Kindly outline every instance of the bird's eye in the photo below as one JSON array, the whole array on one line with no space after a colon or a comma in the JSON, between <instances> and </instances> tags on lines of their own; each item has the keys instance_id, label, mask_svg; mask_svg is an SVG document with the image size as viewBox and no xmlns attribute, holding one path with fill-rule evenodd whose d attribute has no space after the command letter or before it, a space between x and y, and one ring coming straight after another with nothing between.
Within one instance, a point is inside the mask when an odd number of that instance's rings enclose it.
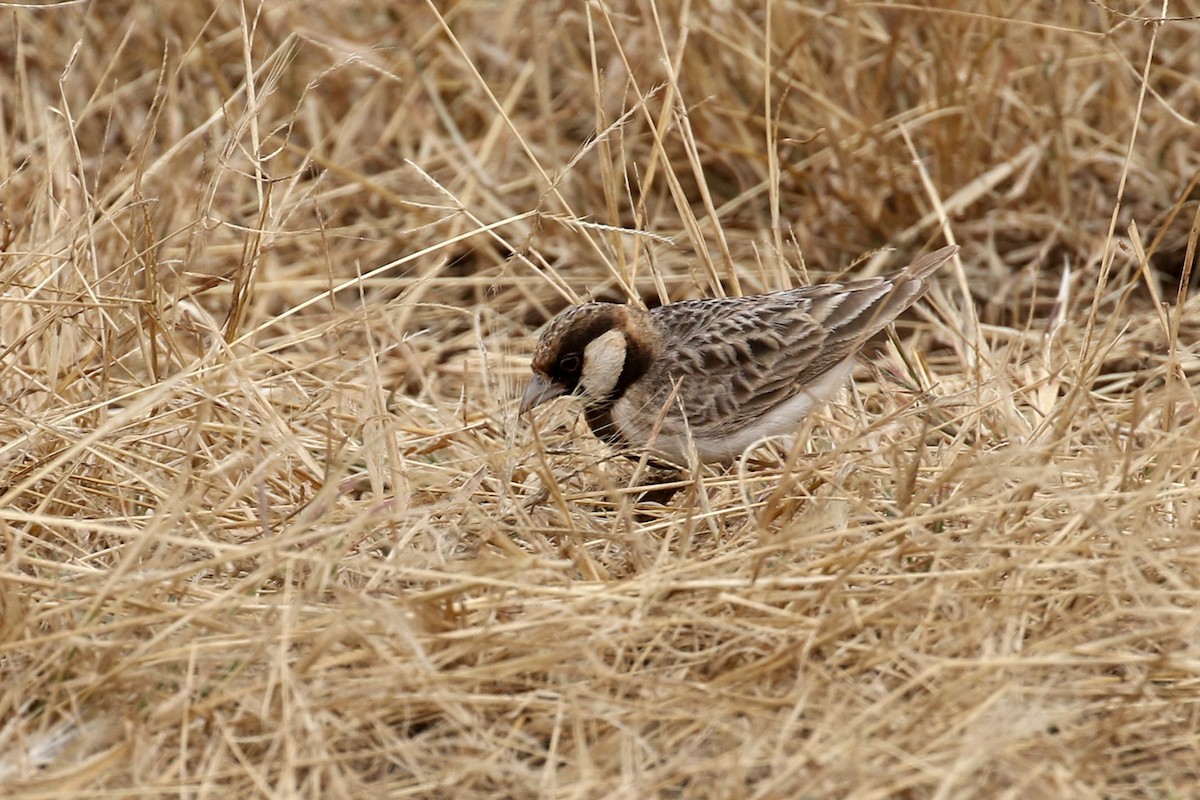
<instances>
[{"instance_id":1,"label":"bird's eye","mask_svg":"<svg viewBox=\"0 0 1200 800\"><path fill-rule=\"evenodd\" d=\"M579 367L579 359L577 355L573 354L568 354L560 359L559 366L561 370L567 373L573 373L577 371Z\"/></svg>"}]
</instances>

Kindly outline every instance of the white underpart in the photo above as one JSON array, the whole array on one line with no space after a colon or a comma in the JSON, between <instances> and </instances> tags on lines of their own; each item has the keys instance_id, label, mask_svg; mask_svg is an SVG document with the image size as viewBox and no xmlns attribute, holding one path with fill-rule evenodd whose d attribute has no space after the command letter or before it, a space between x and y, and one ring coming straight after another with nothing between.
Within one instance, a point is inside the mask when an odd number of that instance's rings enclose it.
<instances>
[{"instance_id":1,"label":"white underpart","mask_svg":"<svg viewBox=\"0 0 1200 800\"><path fill-rule=\"evenodd\" d=\"M690 432L700 462L732 462L751 446L768 438L786 436L795 432L801 421L817 407L836 393L846 383L856 359L852 356L826 372L823 376L788 400L768 412L742 429L718 436L699 431ZM685 464L689 462L689 436L660 434L653 441L651 449L676 463ZM631 416L619 400L613 416L625 437L631 441L647 441L652 431L652 422L639 430L629 430L628 420L644 418L645 411ZM651 420L658 415L650 415Z\"/></svg>"},{"instance_id":2,"label":"white underpart","mask_svg":"<svg viewBox=\"0 0 1200 800\"><path fill-rule=\"evenodd\" d=\"M623 332L616 330L610 330L590 342L585 348L580 380L583 396L587 398L604 398L609 396L614 389L624 368L626 357L627 340Z\"/></svg>"}]
</instances>

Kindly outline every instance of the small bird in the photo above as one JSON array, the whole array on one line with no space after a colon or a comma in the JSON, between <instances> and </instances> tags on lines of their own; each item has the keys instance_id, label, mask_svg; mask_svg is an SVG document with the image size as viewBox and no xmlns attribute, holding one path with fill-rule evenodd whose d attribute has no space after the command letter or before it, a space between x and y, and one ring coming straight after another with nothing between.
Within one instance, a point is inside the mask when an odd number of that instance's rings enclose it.
<instances>
[{"instance_id":1,"label":"small bird","mask_svg":"<svg viewBox=\"0 0 1200 800\"><path fill-rule=\"evenodd\" d=\"M597 302L568 307L553 318L539 338L531 361L533 376L520 402L519 415L561 395L580 395L591 432L612 446L638 446L679 465L687 464L692 445L700 462L730 463L760 438L793 433L802 419L845 384L860 346L926 293L931 275L959 251L955 245L924 255L896 274L848 282L824 284L747 297L695 299L668 304L648 311L629 305Z\"/></svg>"}]
</instances>

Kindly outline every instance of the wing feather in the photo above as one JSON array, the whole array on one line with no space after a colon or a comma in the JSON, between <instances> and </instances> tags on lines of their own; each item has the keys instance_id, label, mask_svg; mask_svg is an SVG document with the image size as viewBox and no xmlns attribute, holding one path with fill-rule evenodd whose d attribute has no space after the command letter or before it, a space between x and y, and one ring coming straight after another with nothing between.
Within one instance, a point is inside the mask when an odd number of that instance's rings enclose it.
<instances>
[{"instance_id":1,"label":"wing feather","mask_svg":"<svg viewBox=\"0 0 1200 800\"><path fill-rule=\"evenodd\" d=\"M670 413L663 434L681 434L686 423L697 436L741 428L819 382L822 377L851 357L863 344L922 296L928 287L928 277L958 250L948 247L922 257L894 275L837 284L828 284L751 297L683 301L650 311L664 339L659 365L671 381L657 381L657 394L642 398L643 405L661 409L678 385L677 400L688 411L687 422Z\"/></svg>"}]
</instances>

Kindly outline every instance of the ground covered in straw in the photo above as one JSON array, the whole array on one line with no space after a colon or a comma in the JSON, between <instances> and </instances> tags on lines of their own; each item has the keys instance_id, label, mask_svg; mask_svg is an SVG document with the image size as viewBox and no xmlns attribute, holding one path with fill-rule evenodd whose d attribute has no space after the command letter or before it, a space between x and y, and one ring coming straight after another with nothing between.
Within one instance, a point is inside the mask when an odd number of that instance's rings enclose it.
<instances>
[{"instance_id":1,"label":"ground covered in straw","mask_svg":"<svg viewBox=\"0 0 1200 800\"><path fill-rule=\"evenodd\" d=\"M1200 779L1200 418L1200 306L1188 294L1200 195L1200 5L1072 2L880 3L688 0L104 2L0 6L0 793L16 798L270 797L589 798L1163 798L1192 796ZM767 290L892 268L949 241L963 248L925 301L871 347L853 387L805 424L793 449L765 447L734 469L687 472L674 492L644 493L662 475L593 441L569 400L519 423L514 412L538 326L564 305L584 297L645 302Z\"/></svg>"}]
</instances>

